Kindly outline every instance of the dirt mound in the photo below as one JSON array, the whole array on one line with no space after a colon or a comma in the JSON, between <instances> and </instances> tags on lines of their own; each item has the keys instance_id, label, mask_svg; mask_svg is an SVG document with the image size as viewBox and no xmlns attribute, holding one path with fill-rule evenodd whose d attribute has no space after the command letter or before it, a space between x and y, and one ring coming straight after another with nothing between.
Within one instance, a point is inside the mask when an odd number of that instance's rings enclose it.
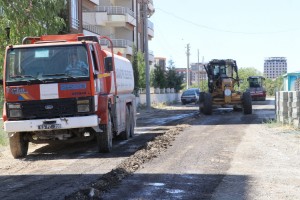
<instances>
[{"instance_id":1,"label":"dirt mound","mask_svg":"<svg viewBox=\"0 0 300 200\"><path fill-rule=\"evenodd\" d=\"M180 132L185 128L190 125L179 125L167 131L164 134L157 137L154 140L150 141L143 147L134 154L120 164L114 169L108 173L103 175L98 181L83 189L70 195L64 198L68 200L78 199L82 200L87 199L101 199L101 195L105 192L109 191L113 187L117 186L122 180L133 173L140 168L141 168L142 164L147 162L152 159L156 157L163 151L169 147L171 143Z\"/></svg>"}]
</instances>

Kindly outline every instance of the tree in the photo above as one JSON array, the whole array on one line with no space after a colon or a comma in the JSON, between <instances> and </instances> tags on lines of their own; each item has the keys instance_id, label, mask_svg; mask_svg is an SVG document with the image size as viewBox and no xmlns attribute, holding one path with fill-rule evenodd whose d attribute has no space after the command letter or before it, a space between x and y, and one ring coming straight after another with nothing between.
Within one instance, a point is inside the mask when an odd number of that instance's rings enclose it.
<instances>
[{"instance_id":1,"label":"tree","mask_svg":"<svg viewBox=\"0 0 300 200\"><path fill-rule=\"evenodd\" d=\"M277 91L281 91L283 88L283 77L281 76L277 78L278 79L273 80L269 78L268 77L265 81L265 86L267 94L268 95L270 96L274 96L276 92Z\"/></svg>"},{"instance_id":2,"label":"tree","mask_svg":"<svg viewBox=\"0 0 300 200\"><path fill-rule=\"evenodd\" d=\"M1 34L0 39L1 49L4 49L8 43L13 44L20 44L22 40L25 36L38 36L46 34L56 34L60 32L66 25L64 19L60 15L62 10L66 8L65 1L59 0L20 0L16 1L6 0L0 0L0 8L2 8L3 12L0 17L0 32L3 33L8 26L10 29L10 40L5 36ZM0 63L3 63L3 51L1 51L0 56Z\"/></svg>"},{"instance_id":3,"label":"tree","mask_svg":"<svg viewBox=\"0 0 300 200\"><path fill-rule=\"evenodd\" d=\"M144 55L142 52L138 51L137 50L135 46L133 49L132 66L133 64L134 78L135 88L134 89L136 94L139 89L147 87L146 86L146 71L145 66Z\"/></svg>"},{"instance_id":4,"label":"tree","mask_svg":"<svg viewBox=\"0 0 300 200\"><path fill-rule=\"evenodd\" d=\"M176 73L175 64L173 60L169 60L168 70L166 72L166 87L170 88L174 88L177 91L181 90L183 87L182 82L183 84L183 76Z\"/></svg>"},{"instance_id":5,"label":"tree","mask_svg":"<svg viewBox=\"0 0 300 200\"><path fill-rule=\"evenodd\" d=\"M165 88L166 86L167 81L166 83L165 71L162 68L162 67L155 65L155 69L151 72L151 86L155 88Z\"/></svg>"},{"instance_id":6,"label":"tree","mask_svg":"<svg viewBox=\"0 0 300 200\"><path fill-rule=\"evenodd\" d=\"M241 91L245 91L249 86L249 84L247 80L249 76L260 76L263 74L255 68L253 67L250 67L246 68L241 68L238 70L239 78L240 79L244 81L240 83L240 89Z\"/></svg>"}]
</instances>

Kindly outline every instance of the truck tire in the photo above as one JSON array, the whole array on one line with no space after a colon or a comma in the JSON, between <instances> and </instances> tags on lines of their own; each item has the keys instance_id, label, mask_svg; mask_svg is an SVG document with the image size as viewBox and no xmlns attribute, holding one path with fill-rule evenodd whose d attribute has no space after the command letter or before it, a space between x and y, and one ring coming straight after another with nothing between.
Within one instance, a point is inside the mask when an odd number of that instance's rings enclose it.
<instances>
[{"instance_id":1,"label":"truck tire","mask_svg":"<svg viewBox=\"0 0 300 200\"><path fill-rule=\"evenodd\" d=\"M130 137L133 137L134 135L135 122L134 118L135 119L133 106L131 104L130 107Z\"/></svg>"},{"instance_id":2,"label":"truck tire","mask_svg":"<svg viewBox=\"0 0 300 200\"><path fill-rule=\"evenodd\" d=\"M110 111L108 111L108 115L107 117L108 121L106 125L102 125L101 127L103 131L104 132L100 132L102 133L97 134L97 140L98 152L103 153L107 153L111 152L112 148L112 124Z\"/></svg>"},{"instance_id":3,"label":"truck tire","mask_svg":"<svg viewBox=\"0 0 300 200\"><path fill-rule=\"evenodd\" d=\"M10 149L12 154L14 158L22 158L26 156L28 151L28 140L25 140L24 137L24 133L16 133L9 137Z\"/></svg>"},{"instance_id":4,"label":"truck tire","mask_svg":"<svg viewBox=\"0 0 300 200\"><path fill-rule=\"evenodd\" d=\"M125 122L125 131L122 131L120 135L120 138L123 140L128 140L130 136L131 128L131 118L130 113L131 111L130 106L126 106Z\"/></svg>"},{"instance_id":5,"label":"truck tire","mask_svg":"<svg viewBox=\"0 0 300 200\"><path fill-rule=\"evenodd\" d=\"M211 115L212 113L212 97L210 93L206 93L204 94L203 105L203 113L206 115Z\"/></svg>"},{"instance_id":6,"label":"truck tire","mask_svg":"<svg viewBox=\"0 0 300 200\"><path fill-rule=\"evenodd\" d=\"M243 108L244 114L252 114L252 101L251 94L248 92L244 92L243 95Z\"/></svg>"}]
</instances>

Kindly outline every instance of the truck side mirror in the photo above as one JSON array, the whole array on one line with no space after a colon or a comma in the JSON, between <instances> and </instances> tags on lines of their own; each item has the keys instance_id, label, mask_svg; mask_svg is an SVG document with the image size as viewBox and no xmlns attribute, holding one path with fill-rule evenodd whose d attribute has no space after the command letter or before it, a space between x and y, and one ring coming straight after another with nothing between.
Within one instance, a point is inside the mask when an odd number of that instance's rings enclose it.
<instances>
[{"instance_id":1,"label":"truck side mirror","mask_svg":"<svg viewBox=\"0 0 300 200\"><path fill-rule=\"evenodd\" d=\"M113 71L112 61L112 57L106 57L104 61L105 67L105 72L107 73L111 71Z\"/></svg>"},{"instance_id":2,"label":"truck side mirror","mask_svg":"<svg viewBox=\"0 0 300 200\"><path fill-rule=\"evenodd\" d=\"M3 85L3 79L0 79L0 85Z\"/></svg>"}]
</instances>

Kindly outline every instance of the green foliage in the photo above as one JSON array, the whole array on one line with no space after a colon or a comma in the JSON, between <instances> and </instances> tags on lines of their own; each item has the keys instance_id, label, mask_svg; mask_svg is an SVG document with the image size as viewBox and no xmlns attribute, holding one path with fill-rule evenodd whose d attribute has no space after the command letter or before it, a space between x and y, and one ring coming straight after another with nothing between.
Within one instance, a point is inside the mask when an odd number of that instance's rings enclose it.
<instances>
[{"instance_id":1,"label":"green foliage","mask_svg":"<svg viewBox=\"0 0 300 200\"><path fill-rule=\"evenodd\" d=\"M8 138L7 133L5 133L3 129L0 129L0 148L2 146L6 146L8 143ZM0 122L0 125L2 128L3 124L2 119Z\"/></svg>"},{"instance_id":2,"label":"green foliage","mask_svg":"<svg viewBox=\"0 0 300 200\"><path fill-rule=\"evenodd\" d=\"M199 85L198 83L196 83L190 86L190 88L200 88L201 93L202 92L208 92L208 81L206 80L200 80L200 81ZM199 86L200 83L200 87Z\"/></svg>"},{"instance_id":3,"label":"green foliage","mask_svg":"<svg viewBox=\"0 0 300 200\"><path fill-rule=\"evenodd\" d=\"M238 70L239 78L240 79L244 82L240 83L240 91L245 91L249 86L249 84L247 80L249 76L260 76L263 74L255 68L253 67L249 67L247 68L241 68Z\"/></svg>"},{"instance_id":4,"label":"green foliage","mask_svg":"<svg viewBox=\"0 0 300 200\"><path fill-rule=\"evenodd\" d=\"M138 67L139 75L139 84L140 88L146 88L146 66L144 58L144 54L143 53L139 51L137 54Z\"/></svg>"},{"instance_id":5,"label":"green foliage","mask_svg":"<svg viewBox=\"0 0 300 200\"><path fill-rule=\"evenodd\" d=\"M165 73L165 72L162 68L162 67L155 65L155 69L151 72L151 86L155 88L165 88L167 84Z\"/></svg>"},{"instance_id":6,"label":"green foliage","mask_svg":"<svg viewBox=\"0 0 300 200\"><path fill-rule=\"evenodd\" d=\"M168 69L166 73L166 87L170 88L174 88L177 91L181 90L184 87L182 86L183 80L183 76L176 73L175 65L172 59L171 61L170 59Z\"/></svg>"},{"instance_id":7,"label":"green foliage","mask_svg":"<svg viewBox=\"0 0 300 200\"><path fill-rule=\"evenodd\" d=\"M267 93L267 95L272 96L274 96L276 92L276 91L280 91L283 90L283 77L281 76L279 77L278 78L274 80L267 78L265 81L265 86Z\"/></svg>"},{"instance_id":8,"label":"green foliage","mask_svg":"<svg viewBox=\"0 0 300 200\"><path fill-rule=\"evenodd\" d=\"M0 51L0 58L1 68L3 62L4 52L3 50L8 43L13 44L20 44L23 38L27 36L38 36L46 34L56 34L62 31L66 25L63 18L61 16L62 10L66 9L65 1L59 0L17 0L19 1L2 0L0 2L0 6L3 10L3 13L0 17L0 47L3 51ZM5 29L10 26L10 41L6 36Z\"/></svg>"},{"instance_id":9,"label":"green foliage","mask_svg":"<svg viewBox=\"0 0 300 200\"><path fill-rule=\"evenodd\" d=\"M137 50L135 46L133 49L133 53L132 62L134 74L134 83L135 87L134 89L137 95L137 91L141 88L145 88L146 86L146 68L144 59L144 55L142 52L138 51Z\"/></svg>"}]
</instances>

